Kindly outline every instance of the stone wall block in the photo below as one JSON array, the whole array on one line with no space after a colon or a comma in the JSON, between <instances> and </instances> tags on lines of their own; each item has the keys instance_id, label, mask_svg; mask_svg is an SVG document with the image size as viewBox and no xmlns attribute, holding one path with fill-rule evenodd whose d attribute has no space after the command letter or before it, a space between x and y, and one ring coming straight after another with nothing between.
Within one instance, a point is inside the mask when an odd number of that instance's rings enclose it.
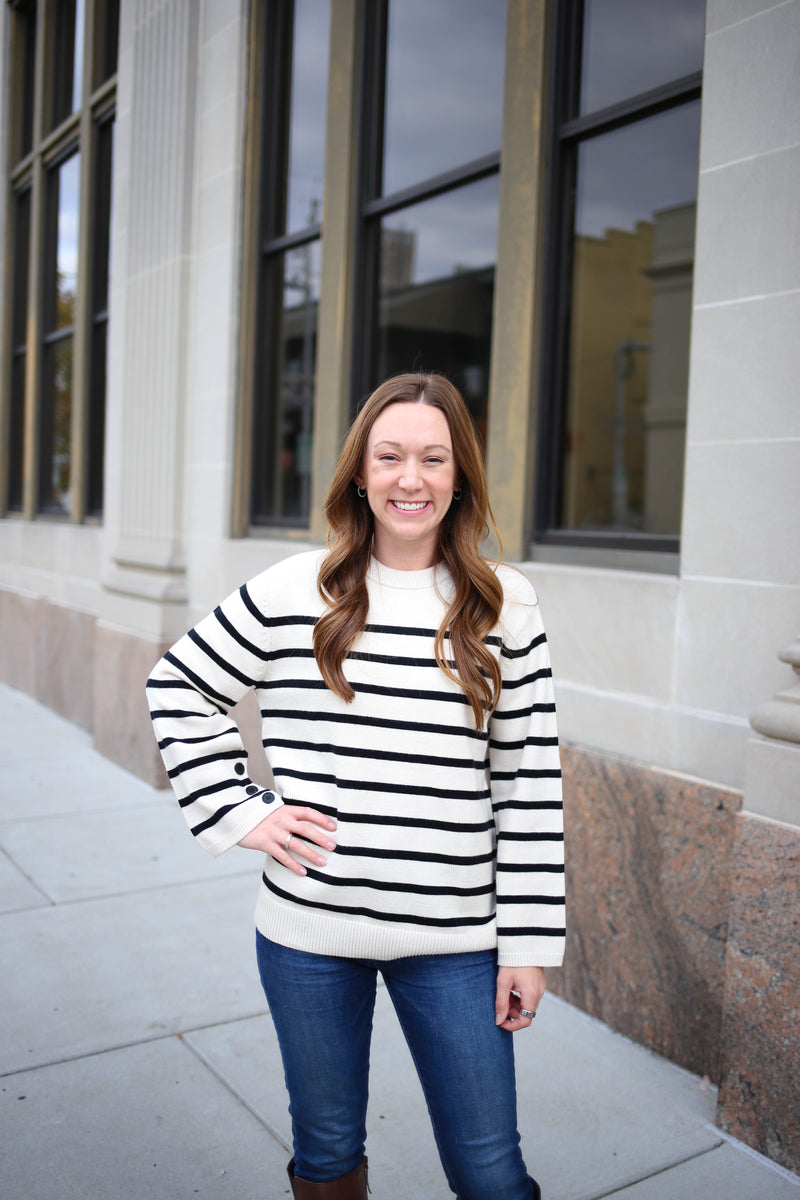
<instances>
[{"instance_id":1,"label":"stone wall block","mask_svg":"<svg viewBox=\"0 0 800 1200\"><path fill-rule=\"evenodd\" d=\"M29 695L90 732L92 728L93 708L92 694L93 686L94 616L82 610L51 602L45 597L22 594L0 588L0 680Z\"/></svg>"},{"instance_id":2,"label":"stone wall block","mask_svg":"<svg viewBox=\"0 0 800 1200\"><path fill-rule=\"evenodd\" d=\"M93 724L93 677L95 618L93 614L49 602L43 598L38 606L35 633L37 642L35 687L32 694L41 702L91 733Z\"/></svg>"},{"instance_id":3,"label":"stone wall block","mask_svg":"<svg viewBox=\"0 0 800 1200\"><path fill-rule=\"evenodd\" d=\"M0 679L10 686L29 695L34 695L36 687L36 654L37 644L33 633L38 626L38 614L43 602L39 598L0 588L0 668Z\"/></svg>"},{"instance_id":4,"label":"stone wall block","mask_svg":"<svg viewBox=\"0 0 800 1200\"><path fill-rule=\"evenodd\" d=\"M145 685L154 664L169 646L129 634L98 620L95 633L94 691L94 739L96 748L108 758L156 787L168 787L168 782L156 743L145 697Z\"/></svg>"},{"instance_id":5,"label":"stone wall block","mask_svg":"<svg viewBox=\"0 0 800 1200\"><path fill-rule=\"evenodd\" d=\"M567 845L567 952L563 969L552 973L551 986L567 999L626 1035L692 1071L718 1081L731 861L735 816L742 802L739 794L572 747L563 748Z\"/></svg>"},{"instance_id":6,"label":"stone wall block","mask_svg":"<svg viewBox=\"0 0 800 1200\"><path fill-rule=\"evenodd\" d=\"M800 830L743 813L739 819L732 864L732 893L722 1031L722 1078L718 1099L717 1126L789 1169L800 1172L800 911Z\"/></svg>"}]
</instances>

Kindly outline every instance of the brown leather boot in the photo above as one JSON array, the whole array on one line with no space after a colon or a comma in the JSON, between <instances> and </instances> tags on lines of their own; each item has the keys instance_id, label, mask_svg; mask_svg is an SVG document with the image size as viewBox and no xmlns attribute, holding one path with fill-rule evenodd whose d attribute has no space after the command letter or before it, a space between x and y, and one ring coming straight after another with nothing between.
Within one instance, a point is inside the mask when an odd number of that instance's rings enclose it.
<instances>
[{"instance_id":1,"label":"brown leather boot","mask_svg":"<svg viewBox=\"0 0 800 1200\"><path fill-rule=\"evenodd\" d=\"M367 1200L367 1194L369 1190L367 1173L368 1167L366 1155L357 1168L346 1176L332 1181L318 1182L307 1181L295 1175L293 1158L288 1165L287 1170L295 1200Z\"/></svg>"}]
</instances>

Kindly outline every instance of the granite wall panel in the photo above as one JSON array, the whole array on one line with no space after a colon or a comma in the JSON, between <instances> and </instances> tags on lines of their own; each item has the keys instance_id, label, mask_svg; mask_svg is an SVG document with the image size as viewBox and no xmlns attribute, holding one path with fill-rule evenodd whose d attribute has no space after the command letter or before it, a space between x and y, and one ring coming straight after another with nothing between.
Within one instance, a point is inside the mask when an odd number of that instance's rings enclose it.
<instances>
[{"instance_id":1,"label":"granite wall panel","mask_svg":"<svg viewBox=\"0 0 800 1200\"><path fill-rule=\"evenodd\" d=\"M730 887L730 864L739 794L603 755L565 746L563 753L567 847L568 938L564 967L551 975L550 985L565 998L625 1034L692 1071L720 1080L720 1048Z\"/></svg>"},{"instance_id":2,"label":"granite wall panel","mask_svg":"<svg viewBox=\"0 0 800 1200\"><path fill-rule=\"evenodd\" d=\"M92 614L48 601L42 597L37 608L35 627L36 649L34 697L90 733L93 727L94 641L95 618Z\"/></svg>"},{"instance_id":3,"label":"granite wall panel","mask_svg":"<svg viewBox=\"0 0 800 1200\"><path fill-rule=\"evenodd\" d=\"M36 640L33 633L37 626L37 615L42 602L39 598L20 594L5 588L0 588L0 679L11 687L31 695L35 694L36 682Z\"/></svg>"},{"instance_id":4,"label":"granite wall panel","mask_svg":"<svg viewBox=\"0 0 800 1200\"><path fill-rule=\"evenodd\" d=\"M733 856L732 891L722 1032L722 1080L718 1098L717 1121L719 1127L787 1168L800 1173L800 829L743 813L739 819Z\"/></svg>"},{"instance_id":5,"label":"granite wall panel","mask_svg":"<svg viewBox=\"0 0 800 1200\"><path fill-rule=\"evenodd\" d=\"M49 601L43 597L23 594L0 588L0 680L28 694L88 731L92 730L92 669L94 642L94 617L87 612Z\"/></svg>"},{"instance_id":6,"label":"granite wall panel","mask_svg":"<svg viewBox=\"0 0 800 1200\"><path fill-rule=\"evenodd\" d=\"M145 685L154 664L168 647L136 636L98 621L95 633L94 738L97 749L107 757L156 787L167 787L168 783L153 733L145 696Z\"/></svg>"}]
</instances>

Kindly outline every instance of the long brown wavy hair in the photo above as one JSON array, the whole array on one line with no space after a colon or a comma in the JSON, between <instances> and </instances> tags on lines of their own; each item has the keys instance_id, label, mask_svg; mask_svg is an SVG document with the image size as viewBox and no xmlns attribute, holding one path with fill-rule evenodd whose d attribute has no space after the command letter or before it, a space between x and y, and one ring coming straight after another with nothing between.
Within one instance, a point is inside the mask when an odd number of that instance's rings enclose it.
<instances>
[{"instance_id":1,"label":"long brown wavy hair","mask_svg":"<svg viewBox=\"0 0 800 1200\"><path fill-rule=\"evenodd\" d=\"M461 499L453 500L439 527L439 558L451 575L456 589L435 637L435 658L441 670L464 690L479 730L497 702L501 683L499 664L484 640L499 621L504 592L495 572L478 551L489 530L489 523L500 541L489 501L481 451L471 418L459 391L443 376L417 373L399 375L382 383L363 404L347 436L324 508L329 525L329 551L318 576L318 591L329 608L315 625L313 640L316 661L328 688L348 702L355 694L341 667L359 633L366 626L369 606L366 579L373 537L373 516L368 503L357 495L354 476L361 471L369 433L377 417L389 405L402 402L424 403L439 408L446 416L451 436ZM449 659L443 649L449 633Z\"/></svg>"}]
</instances>

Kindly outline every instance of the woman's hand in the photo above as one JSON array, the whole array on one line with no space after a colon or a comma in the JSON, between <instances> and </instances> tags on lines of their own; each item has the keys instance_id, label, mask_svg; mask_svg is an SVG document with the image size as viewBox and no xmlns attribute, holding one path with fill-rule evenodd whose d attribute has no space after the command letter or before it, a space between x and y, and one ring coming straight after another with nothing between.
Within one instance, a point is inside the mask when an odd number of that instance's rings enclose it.
<instances>
[{"instance_id":1,"label":"woman's hand","mask_svg":"<svg viewBox=\"0 0 800 1200\"><path fill-rule=\"evenodd\" d=\"M286 804L277 808L237 843L242 847L267 853L296 874L306 875L306 867L294 857L299 856L318 866L326 866L327 858L315 850L316 845L328 851L335 850L336 844L328 833L336 829L336 822L313 808L295 806Z\"/></svg>"},{"instance_id":2,"label":"woman's hand","mask_svg":"<svg viewBox=\"0 0 800 1200\"><path fill-rule=\"evenodd\" d=\"M542 967L500 967L498 971L496 999L496 1022L501 1028L514 1032L530 1026L533 1017L521 1015L522 1009L535 1014L540 1000L546 989L545 971Z\"/></svg>"}]
</instances>

